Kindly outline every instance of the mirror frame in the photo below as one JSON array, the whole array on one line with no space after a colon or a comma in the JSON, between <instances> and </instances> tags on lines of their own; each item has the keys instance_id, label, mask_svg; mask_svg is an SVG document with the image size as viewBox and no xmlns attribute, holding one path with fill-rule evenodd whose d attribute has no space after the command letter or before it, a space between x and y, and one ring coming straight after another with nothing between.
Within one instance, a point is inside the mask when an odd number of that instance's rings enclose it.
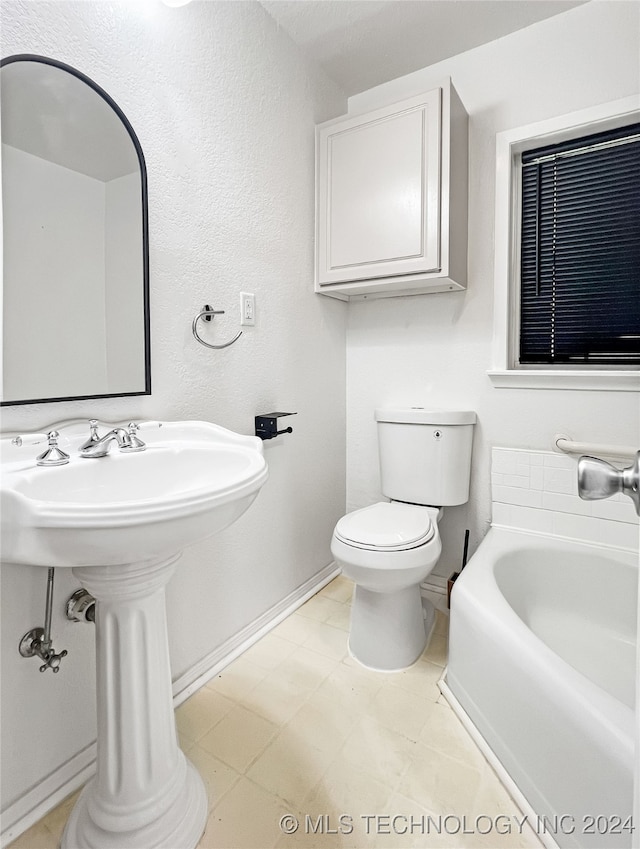
<instances>
[{"instance_id":1,"label":"mirror frame","mask_svg":"<svg viewBox=\"0 0 640 849\"><path fill-rule=\"evenodd\" d=\"M111 393L4 401L0 400L0 407L9 406L66 401L88 400L92 399L141 396L151 394L150 308L149 301L149 242L147 173L143 151L135 131L122 110L109 94L90 78L78 70L60 61L34 54L15 54L0 60L0 69L6 65L18 62L36 62L52 66L73 75L92 89L111 107L126 129L134 146L138 158L141 182L142 228L143 276L144 354L145 360L145 389L137 392Z\"/></svg>"}]
</instances>

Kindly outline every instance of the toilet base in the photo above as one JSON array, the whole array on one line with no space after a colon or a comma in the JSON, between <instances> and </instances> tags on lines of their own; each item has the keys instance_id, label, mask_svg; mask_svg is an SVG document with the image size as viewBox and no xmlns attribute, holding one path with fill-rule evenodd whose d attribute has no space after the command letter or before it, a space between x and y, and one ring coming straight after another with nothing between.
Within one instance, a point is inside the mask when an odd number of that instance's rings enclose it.
<instances>
[{"instance_id":1,"label":"toilet base","mask_svg":"<svg viewBox=\"0 0 640 849\"><path fill-rule=\"evenodd\" d=\"M396 672L408 668L418 660L425 648L435 623L435 609L429 601L422 598L419 585L413 585L392 593L374 592L356 584L352 605L349 644L350 654L364 666L376 671Z\"/></svg>"}]
</instances>

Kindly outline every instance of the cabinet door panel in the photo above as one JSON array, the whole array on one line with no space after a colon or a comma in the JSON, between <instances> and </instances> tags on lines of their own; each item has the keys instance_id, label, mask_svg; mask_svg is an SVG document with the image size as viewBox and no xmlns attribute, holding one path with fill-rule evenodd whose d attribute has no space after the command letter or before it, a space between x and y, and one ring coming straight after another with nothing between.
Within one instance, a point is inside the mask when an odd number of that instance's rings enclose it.
<instances>
[{"instance_id":1,"label":"cabinet door panel","mask_svg":"<svg viewBox=\"0 0 640 849\"><path fill-rule=\"evenodd\" d=\"M423 114L417 110L404 115L362 126L334 135L329 139L330 173L330 266L335 269L372 262L389 261L421 255L423 250L422 194L423 176Z\"/></svg>"},{"instance_id":2,"label":"cabinet door panel","mask_svg":"<svg viewBox=\"0 0 640 849\"><path fill-rule=\"evenodd\" d=\"M318 279L321 284L439 270L440 198L440 88L399 110L388 108L369 115L345 120L321 129L319 136L319 178Z\"/></svg>"}]
</instances>

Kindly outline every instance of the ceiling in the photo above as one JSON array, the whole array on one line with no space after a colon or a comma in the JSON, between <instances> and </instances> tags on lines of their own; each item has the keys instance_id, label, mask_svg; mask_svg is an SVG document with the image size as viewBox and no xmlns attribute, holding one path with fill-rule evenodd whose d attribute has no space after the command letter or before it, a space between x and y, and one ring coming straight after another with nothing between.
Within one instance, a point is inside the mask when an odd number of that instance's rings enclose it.
<instances>
[{"instance_id":1,"label":"ceiling","mask_svg":"<svg viewBox=\"0 0 640 849\"><path fill-rule=\"evenodd\" d=\"M304 49L349 96L491 41L582 4L586 0L261 0L262 5L298 45Z\"/></svg>"}]
</instances>

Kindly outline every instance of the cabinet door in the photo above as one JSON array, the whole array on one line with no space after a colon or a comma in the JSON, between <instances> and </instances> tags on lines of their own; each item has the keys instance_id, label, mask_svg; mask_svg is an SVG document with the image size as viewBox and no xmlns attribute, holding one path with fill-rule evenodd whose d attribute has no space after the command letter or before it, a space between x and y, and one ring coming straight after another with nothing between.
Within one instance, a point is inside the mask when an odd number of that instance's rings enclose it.
<instances>
[{"instance_id":1,"label":"cabinet door","mask_svg":"<svg viewBox=\"0 0 640 849\"><path fill-rule=\"evenodd\" d=\"M337 121L318 129L318 282L323 284L440 270L440 177L441 89L436 89L427 94L363 116Z\"/></svg>"}]
</instances>

